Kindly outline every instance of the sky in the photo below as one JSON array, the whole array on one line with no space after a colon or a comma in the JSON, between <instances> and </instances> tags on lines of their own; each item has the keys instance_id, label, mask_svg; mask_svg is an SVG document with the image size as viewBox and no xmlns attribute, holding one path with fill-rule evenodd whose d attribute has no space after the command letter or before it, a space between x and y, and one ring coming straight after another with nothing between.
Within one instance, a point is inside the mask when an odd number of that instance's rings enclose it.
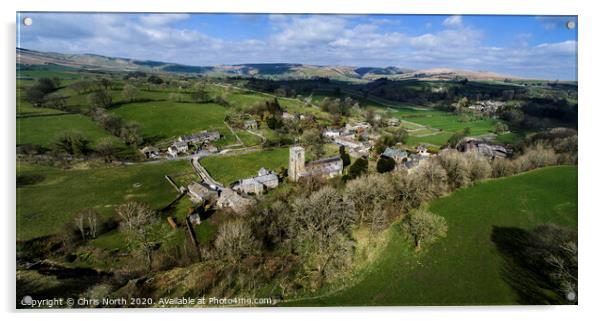
<instances>
[{"instance_id":1,"label":"sky","mask_svg":"<svg viewBox=\"0 0 602 321\"><path fill-rule=\"evenodd\" d=\"M117 57L170 62L198 66L251 63L298 63L320 65L339 65L363 67L379 67L392 66L414 69L447 68L492 72L526 78L572 80L577 79L577 27L569 29L566 22L573 21L577 24L577 17L573 16L407 15L313 15L253 14L149 14L80 13L19 13L17 19L32 18L33 25L18 28L17 47L35 50L66 53L88 53Z\"/></svg>"}]
</instances>

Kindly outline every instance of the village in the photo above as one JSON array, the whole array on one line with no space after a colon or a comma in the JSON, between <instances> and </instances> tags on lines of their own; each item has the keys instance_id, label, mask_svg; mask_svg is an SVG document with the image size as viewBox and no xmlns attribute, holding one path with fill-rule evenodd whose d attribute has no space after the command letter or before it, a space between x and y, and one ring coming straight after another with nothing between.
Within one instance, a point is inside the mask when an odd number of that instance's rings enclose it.
<instances>
[{"instance_id":1,"label":"village","mask_svg":"<svg viewBox=\"0 0 602 321\"><path fill-rule=\"evenodd\" d=\"M262 194L277 188L284 181L298 182L310 178L328 179L342 176L345 170L341 156L333 156L306 162L306 149L297 143L289 147L289 158L286 176L257 164L259 168L256 176L242 177L233 182L216 182L200 163L199 159L215 155L233 153L237 150L219 150L214 143L222 138L218 131L209 131L205 130L194 134L177 137L165 151L150 145L139 150L149 160L189 159L198 179L185 186L176 186L180 193L187 194L193 204L201 205L206 209L229 209L236 214L242 214L256 202L253 196ZM380 153L375 156L372 152L381 134L367 122L350 122L341 127L325 127L320 134L325 139L325 143L334 144L356 159L360 158L377 162L382 159L391 160L394 164L394 170L411 172L419 168L424 161L438 155L423 144L413 149L406 149L400 144L387 147ZM465 137L456 149L461 152L473 152L478 153L489 159L508 157L510 152L504 146L491 143L481 138ZM201 215L195 211L186 216L186 226L202 224ZM244 121L244 128L249 131L256 131L260 125L255 119ZM284 112L282 117L289 121L298 120L306 116ZM400 125L399 119L391 118L384 121L387 127L396 127ZM168 222L174 229L178 226L173 217L169 217ZM194 229L188 228L194 242L195 242Z\"/></svg>"}]
</instances>

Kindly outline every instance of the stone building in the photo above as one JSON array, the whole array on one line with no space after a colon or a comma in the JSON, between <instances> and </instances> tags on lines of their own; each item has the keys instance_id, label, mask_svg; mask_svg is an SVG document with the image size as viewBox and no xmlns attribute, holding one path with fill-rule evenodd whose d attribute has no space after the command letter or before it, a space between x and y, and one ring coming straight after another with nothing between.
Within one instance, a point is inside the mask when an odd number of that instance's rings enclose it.
<instances>
[{"instance_id":1,"label":"stone building","mask_svg":"<svg viewBox=\"0 0 602 321\"><path fill-rule=\"evenodd\" d=\"M297 181L302 178L312 176L330 178L342 175L343 163L339 156L321 159L313 162L305 163L305 151L303 147L298 146L294 146L289 149L289 162L288 175L290 180Z\"/></svg>"},{"instance_id":2,"label":"stone building","mask_svg":"<svg viewBox=\"0 0 602 321\"><path fill-rule=\"evenodd\" d=\"M220 133L217 131L203 131L198 133L190 135L179 136L177 140L179 142L190 143L194 143L210 141L214 141L220 139Z\"/></svg>"},{"instance_id":3,"label":"stone building","mask_svg":"<svg viewBox=\"0 0 602 321\"><path fill-rule=\"evenodd\" d=\"M386 157L394 160L397 166L401 165L402 164L408 160L408 153L404 150L399 149L390 147L387 147L385 151L379 156L384 157Z\"/></svg>"},{"instance_id":4,"label":"stone building","mask_svg":"<svg viewBox=\"0 0 602 321\"><path fill-rule=\"evenodd\" d=\"M248 194L262 194L265 190L274 188L278 187L279 182L278 180L278 176L272 172L264 168L261 168L258 173L258 176L240 180L232 186L233 190L241 192Z\"/></svg>"},{"instance_id":5,"label":"stone building","mask_svg":"<svg viewBox=\"0 0 602 321\"><path fill-rule=\"evenodd\" d=\"M458 145L458 150L462 152L477 152L483 155L492 159L497 158L505 158L509 156L509 151L505 147L501 145L491 144L483 140L474 138L467 137Z\"/></svg>"}]
</instances>

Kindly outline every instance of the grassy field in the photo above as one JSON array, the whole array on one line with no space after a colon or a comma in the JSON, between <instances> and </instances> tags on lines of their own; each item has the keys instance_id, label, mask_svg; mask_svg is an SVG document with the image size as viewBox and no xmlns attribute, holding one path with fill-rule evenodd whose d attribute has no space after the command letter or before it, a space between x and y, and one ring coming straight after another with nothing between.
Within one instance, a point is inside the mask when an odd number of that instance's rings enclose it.
<instances>
[{"instance_id":1,"label":"grassy field","mask_svg":"<svg viewBox=\"0 0 602 321\"><path fill-rule=\"evenodd\" d=\"M289 154L288 148L274 148L276 149L266 150L245 154L238 156L219 156L203 158L201 163L207 170L214 179L223 184L229 184L239 179L257 175L257 172L262 166L270 170L276 171L281 167L287 167Z\"/></svg>"},{"instance_id":2,"label":"grassy field","mask_svg":"<svg viewBox=\"0 0 602 321\"><path fill-rule=\"evenodd\" d=\"M477 136L493 132L497 120L489 119L464 119L459 115L444 112L436 110L423 110L408 108L400 108L393 111L393 116L399 118L402 122L403 126L411 130L416 129L419 131L411 132L407 144L412 146L424 143L436 145L441 145L445 144L450 136L454 133L463 131L466 128L470 128L470 135ZM429 130L433 132L433 135L423 135L422 130L416 124L424 126Z\"/></svg>"},{"instance_id":3,"label":"grassy field","mask_svg":"<svg viewBox=\"0 0 602 321\"><path fill-rule=\"evenodd\" d=\"M155 101L151 102L124 104L113 111L127 121L135 121L139 123L141 132L145 137L155 137L159 139L166 139L175 137L179 135L190 134L204 130L219 130L222 135L229 135L230 133L224 125L224 120L226 109L222 106L210 103L206 104L180 103L165 101Z\"/></svg>"},{"instance_id":4,"label":"grassy field","mask_svg":"<svg viewBox=\"0 0 602 321\"><path fill-rule=\"evenodd\" d=\"M88 117L78 114L66 114L62 115L52 115L36 117L21 118L17 118L17 135L16 139L17 145L26 144L34 144L46 147L50 147L56 140L59 134L63 132L79 132L92 142L92 145L100 139L105 137L109 137L117 142L119 140L107 132L98 124L94 122Z\"/></svg>"},{"instance_id":5,"label":"grassy field","mask_svg":"<svg viewBox=\"0 0 602 321\"><path fill-rule=\"evenodd\" d=\"M512 177L488 181L457 191L449 196L436 200L430 204L430 210L446 218L448 225L448 235L418 254L414 252L411 245L398 224L393 225L388 232L389 241L384 251L374 264L364 272L364 278L358 283L342 291L322 298L296 302L292 305L327 306L368 305L479 305L516 304L516 295L501 277L502 260L490 238L493 226L512 227L530 229L542 224L550 223L573 228L577 228L577 166L560 166L541 169Z\"/></svg>"},{"instance_id":6,"label":"grassy field","mask_svg":"<svg viewBox=\"0 0 602 321\"><path fill-rule=\"evenodd\" d=\"M17 163L17 177L30 182L17 187L17 239L25 240L55 233L80 210L84 208L95 208L105 216L114 215L113 210L115 206L132 199L142 201L154 207L159 208L166 205L176 197L177 193L171 185L165 180L164 175L191 172L190 164L185 161L178 161L153 164L144 164L110 168L75 170L61 170L53 168L26 164L21 162Z\"/></svg>"}]
</instances>

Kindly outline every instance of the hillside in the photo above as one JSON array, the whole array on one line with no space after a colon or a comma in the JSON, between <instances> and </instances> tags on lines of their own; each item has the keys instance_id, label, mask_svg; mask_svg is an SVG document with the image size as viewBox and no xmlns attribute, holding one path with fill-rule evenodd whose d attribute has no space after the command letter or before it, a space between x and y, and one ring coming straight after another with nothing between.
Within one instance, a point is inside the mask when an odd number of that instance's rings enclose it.
<instances>
[{"instance_id":1,"label":"hillside","mask_svg":"<svg viewBox=\"0 0 602 321\"><path fill-rule=\"evenodd\" d=\"M369 269L360 282L340 292L319 299L292 301L291 305L324 306L379 305L478 305L517 304L517 296L502 277L503 261L492 239L494 227L530 230L542 224L554 224L570 228L577 228L577 168L572 166L545 168L511 177L483 182L471 187L459 190L449 196L436 200L430 204L430 210L446 218L449 227L447 237L434 244L427 252L416 254L398 225L393 225L389 232L389 243L380 257Z\"/></svg>"},{"instance_id":2,"label":"hillside","mask_svg":"<svg viewBox=\"0 0 602 321\"><path fill-rule=\"evenodd\" d=\"M425 70L416 70L391 66L387 67L321 66L317 65L288 63L264 63L206 66L194 66L150 60L139 60L127 58L111 57L93 54L69 54L42 52L20 48L16 48L17 63L27 65L38 65L51 64L92 70L97 69L119 71L148 71L178 73L190 73L217 76L247 76L286 79L303 79L315 77L322 77L339 80L350 81L367 81L381 78L402 79L447 80L462 78L473 80L501 80L509 78L514 79L519 78L485 71L474 71L458 70L447 68L437 68Z\"/></svg>"}]
</instances>

